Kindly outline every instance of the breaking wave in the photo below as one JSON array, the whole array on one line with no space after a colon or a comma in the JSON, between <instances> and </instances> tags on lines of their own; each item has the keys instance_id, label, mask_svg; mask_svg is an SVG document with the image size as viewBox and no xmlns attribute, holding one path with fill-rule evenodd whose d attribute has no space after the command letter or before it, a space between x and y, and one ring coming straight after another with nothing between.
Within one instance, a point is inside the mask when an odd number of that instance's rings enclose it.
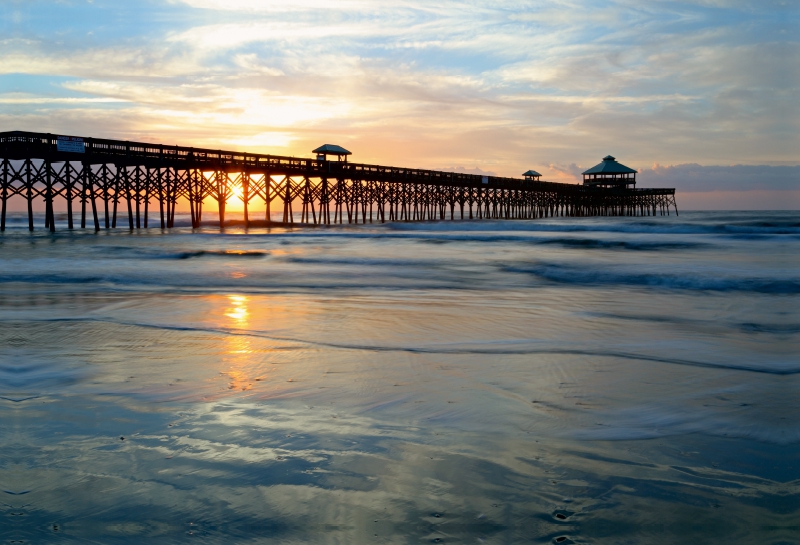
<instances>
[{"instance_id":1,"label":"breaking wave","mask_svg":"<svg viewBox=\"0 0 800 545\"><path fill-rule=\"evenodd\" d=\"M587 286L610 285L700 291L718 291L722 292L733 291L769 294L800 294L800 278L738 277L715 277L710 275L645 272L603 269L589 265L582 267L554 264L532 264L530 265L512 265L504 268L509 272L529 274L541 279L559 284Z\"/></svg>"}]
</instances>

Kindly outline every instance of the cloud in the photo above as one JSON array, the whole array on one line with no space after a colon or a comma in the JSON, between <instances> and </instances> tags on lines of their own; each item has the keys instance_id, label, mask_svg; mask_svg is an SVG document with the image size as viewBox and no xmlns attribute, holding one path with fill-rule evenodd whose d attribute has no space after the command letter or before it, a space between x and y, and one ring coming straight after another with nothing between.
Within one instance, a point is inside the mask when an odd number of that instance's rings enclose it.
<instances>
[{"instance_id":1,"label":"cloud","mask_svg":"<svg viewBox=\"0 0 800 545\"><path fill-rule=\"evenodd\" d=\"M731 192L758 191L800 191L800 165L783 165L779 166L759 165L703 166L695 163L689 164L667 165L656 164L648 168L639 168L637 176L637 187L661 187L676 188L679 192L698 193L707 193L716 191ZM582 172L594 165L582 166L571 162L571 164L549 164L550 177L563 181L582 182Z\"/></svg>"},{"instance_id":2,"label":"cloud","mask_svg":"<svg viewBox=\"0 0 800 545\"><path fill-rule=\"evenodd\" d=\"M282 70L264 64L255 53L249 53L247 54L239 54L234 57L234 63L243 69L248 73L256 73L277 77L286 75Z\"/></svg>"},{"instance_id":3,"label":"cloud","mask_svg":"<svg viewBox=\"0 0 800 545\"><path fill-rule=\"evenodd\" d=\"M566 165L560 164L549 164L549 170L555 177L558 181L565 182L582 182L582 172L586 170L589 167L582 167L574 163Z\"/></svg>"},{"instance_id":4,"label":"cloud","mask_svg":"<svg viewBox=\"0 0 800 545\"><path fill-rule=\"evenodd\" d=\"M495 176L498 174L493 171L486 171L481 169L477 167L471 168L467 168L463 166L459 166L455 167L450 167L438 168L437 170L448 172L472 174L486 176Z\"/></svg>"},{"instance_id":5,"label":"cloud","mask_svg":"<svg viewBox=\"0 0 800 545\"><path fill-rule=\"evenodd\" d=\"M752 165L798 164L800 116L793 102L800 86L799 43L791 29L797 13L779 4L714 0L680 3L574 0L550 0L541 3L403 0L395 3L307 0L178 0L149 4L146 17L119 7L85 4L48 19L47 11L19 3L23 21L37 15L37 27L9 21L0 44L0 123L10 128L114 137L302 155L326 140L352 148L359 161L427 168L461 164L465 170L516 176L532 167L555 181L579 182L581 171L609 153L642 172L642 183L681 187L686 193L785 187L782 176ZM742 163L743 167L691 167ZM656 161L672 167L649 167Z\"/></svg>"},{"instance_id":6,"label":"cloud","mask_svg":"<svg viewBox=\"0 0 800 545\"><path fill-rule=\"evenodd\" d=\"M800 190L748 191L726 191L716 190L707 192L690 192L676 191L676 197L679 210L800 210Z\"/></svg>"},{"instance_id":7,"label":"cloud","mask_svg":"<svg viewBox=\"0 0 800 545\"><path fill-rule=\"evenodd\" d=\"M702 166L698 164L686 164L663 166L656 164L651 168L642 170L637 176L640 185L651 187L674 187L683 192L738 191L763 191L800 190L800 166L770 166L766 165L754 166L743 165L723 166Z\"/></svg>"}]
</instances>

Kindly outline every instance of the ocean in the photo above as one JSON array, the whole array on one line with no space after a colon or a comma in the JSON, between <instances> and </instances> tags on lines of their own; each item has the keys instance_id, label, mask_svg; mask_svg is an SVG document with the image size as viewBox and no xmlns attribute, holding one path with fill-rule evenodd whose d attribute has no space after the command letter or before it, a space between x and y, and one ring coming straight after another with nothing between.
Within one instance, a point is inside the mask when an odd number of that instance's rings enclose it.
<instances>
[{"instance_id":1,"label":"ocean","mask_svg":"<svg viewBox=\"0 0 800 545\"><path fill-rule=\"evenodd\" d=\"M385 543L800 544L800 221L796 212L682 212L679 217L558 218L521 221L457 221L260 229L189 229L187 217L175 230L45 232L42 217L32 235L23 216L11 216L0 249L0 541L22 543Z\"/></svg>"}]
</instances>

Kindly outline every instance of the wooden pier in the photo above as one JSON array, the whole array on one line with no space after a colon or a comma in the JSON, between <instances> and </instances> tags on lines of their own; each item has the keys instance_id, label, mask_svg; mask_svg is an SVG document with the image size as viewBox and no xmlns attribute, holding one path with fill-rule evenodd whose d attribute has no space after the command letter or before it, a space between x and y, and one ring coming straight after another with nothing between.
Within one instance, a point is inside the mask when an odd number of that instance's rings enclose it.
<instances>
[{"instance_id":1,"label":"wooden pier","mask_svg":"<svg viewBox=\"0 0 800 545\"><path fill-rule=\"evenodd\" d=\"M225 225L226 203L236 195L244 204L244 225L272 224L272 212L282 213L281 224L308 225L472 219L529 219L562 216L643 216L677 213L674 189L645 189L626 186L577 185L539 181L538 176L519 179L331 161L323 155L308 159L227 151L15 131L0 133L0 171L1 195L0 230L5 230L8 200L15 195L27 200L29 230L34 230L33 204L37 200L45 203L45 228L55 232L55 208L59 202L66 210L66 226L86 228L88 222L96 231L124 226L130 229L154 227L173 228L179 202L188 207L193 228L203 223L204 203L215 201L220 228ZM255 202L266 207L263 217L255 218L249 210Z\"/></svg>"}]
</instances>

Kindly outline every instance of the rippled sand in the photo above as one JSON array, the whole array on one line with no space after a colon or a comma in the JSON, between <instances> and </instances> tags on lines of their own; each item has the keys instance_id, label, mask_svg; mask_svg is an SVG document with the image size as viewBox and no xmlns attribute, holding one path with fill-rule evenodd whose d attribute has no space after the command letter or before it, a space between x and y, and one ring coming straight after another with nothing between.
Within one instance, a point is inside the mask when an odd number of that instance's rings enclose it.
<instances>
[{"instance_id":1,"label":"rippled sand","mask_svg":"<svg viewBox=\"0 0 800 545\"><path fill-rule=\"evenodd\" d=\"M141 232L29 234L17 226L0 237L0 487L3 491L0 539L30 542L183 542L190 534L205 542L368 543L442 542L537 543L800 543L800 409L797 404L800 330L799 224L793 214L689 213L677 218L624 218L382 225L288 230Z\"/></svg>"}]
</instances>

